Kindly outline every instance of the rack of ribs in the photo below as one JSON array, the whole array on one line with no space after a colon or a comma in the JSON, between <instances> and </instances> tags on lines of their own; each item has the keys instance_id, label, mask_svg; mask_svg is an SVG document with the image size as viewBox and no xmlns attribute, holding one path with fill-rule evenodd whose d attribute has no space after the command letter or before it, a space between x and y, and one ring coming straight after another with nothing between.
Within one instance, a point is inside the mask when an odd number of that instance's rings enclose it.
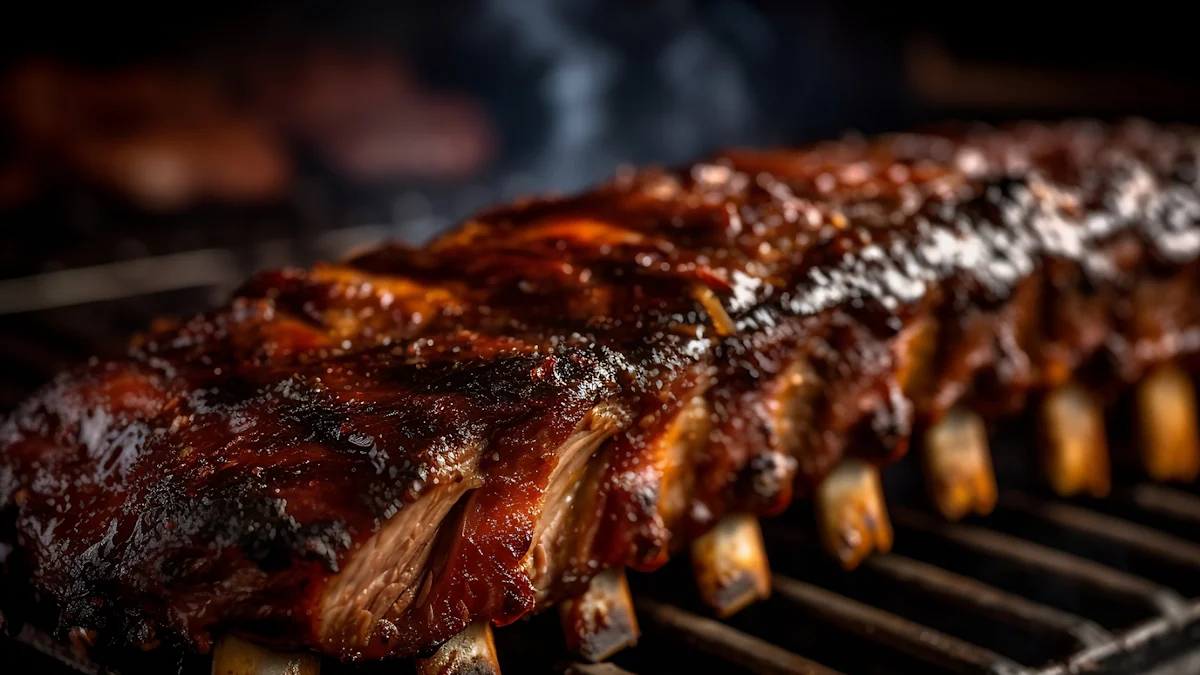
<instances>
[{"instance_id":1,"label":"rack of ribs","mask_svg":"<svg viewBox=\"0 0 1200 675\"><path fill-rule=\"evenodd\" d=\"M497 671L490 630L556 605L571 647L595 661L638 639L624 570L654 570L675 554L691 554L699 595L723 615L771 592L757 517L781 513L795 496L814 500L820 542L848 568L893 540L877 469L904 454L915 436L933 505L948 519L991 510L997 498L986 425L1029 407L1036 411L1045 479L1061 494L1106 494L1112 465L1104 442L1106 415L1129 413L1140 431L1139 468L1158 480L1193 480L1200 469L1193 380L1200 344L1200 131L1131 122L1116 126L1069 122L842 140L789 151L731 150L686 168L630 170L585 195L528 200L481 214L420 249L391 244L336 265L266 272L249 281L220 309L192 318L161 321L133 340L125 360L87 363L47 384L0 425L0 503L9 599L51 606L60 632L90 650L165 643L215 654L222 672L269 672L254 664L290 659L297 672L314 672L313 652L349 661L416 656L421 673Z\"/></svg>"}]
</instances>

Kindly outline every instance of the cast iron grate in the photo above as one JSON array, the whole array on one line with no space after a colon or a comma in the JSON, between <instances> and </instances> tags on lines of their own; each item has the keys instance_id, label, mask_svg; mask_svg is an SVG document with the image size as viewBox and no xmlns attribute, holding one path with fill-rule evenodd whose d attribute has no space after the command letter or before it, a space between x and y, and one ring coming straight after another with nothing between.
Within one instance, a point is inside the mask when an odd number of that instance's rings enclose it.
<instances>
[{"instance_id":1,"label":"cast iron grate","mask_svg":"<svg viewBox=\"0 0 1200 675\"><path fill-rule=\"evenodd\" d=\"M790 518L763 521L775 576L773 596L722 623L706 617L688 593L686 574L661 573L632 579L645 638L641 646L616 656L615 663L629 673L698 672L793 673L943 673L1009 675L1065 675L1069 673L1200 673L1200 602L1195 597L1200 579L1200 546L1193 542L1200 527L1200 497L1190 489L1136 483L1117 490L1111 499L1089 503L1044 499L1025 492L1006 493L993 516L953 525L911 507L892 505L897 545L894 553L872 557L853 573L838 571L818 554L812 536ZM621 672L575 665L578 673Z\"/></svg>"}]
</instances>

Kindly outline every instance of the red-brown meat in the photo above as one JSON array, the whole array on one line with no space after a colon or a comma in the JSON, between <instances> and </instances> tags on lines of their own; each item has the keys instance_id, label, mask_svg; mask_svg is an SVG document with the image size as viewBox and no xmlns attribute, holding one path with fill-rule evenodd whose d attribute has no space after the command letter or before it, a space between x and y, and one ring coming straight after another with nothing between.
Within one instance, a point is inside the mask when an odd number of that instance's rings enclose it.
<instances>
[{"instance_id":1,"label":"red-brown meat","mask_svg":"<svg viewBox=\"0 0 1200 675\"><path fill-rule=\"evenodd\" d=\"M582 196L531 201L485 213L421 250L388 246L340 265L267 273L249 282L222 310L149 331L120 363L92 363L52 382L0 427L0 502L15 521L8 562L61 611L61 626L95 630L99 641L143 643L174 636L204 650L215 631L233 630L267 643L314 648L349 660L425 652L480 617L503 623L575 593L599 570L620 565L650 570L728 511L776 512L822 477L845 452L881 461L904 452L914 422L933 420L964 397L996 416L1019 407L1027 394L1074 376L1114 382L1134 379L1146 365L1200 350L1195 261L1200 250L1199 134L1135 124L1112 128L1076 123L830 143L799 151L727 153L683 170L630 172Z\"/></svg>"}]
</instances>

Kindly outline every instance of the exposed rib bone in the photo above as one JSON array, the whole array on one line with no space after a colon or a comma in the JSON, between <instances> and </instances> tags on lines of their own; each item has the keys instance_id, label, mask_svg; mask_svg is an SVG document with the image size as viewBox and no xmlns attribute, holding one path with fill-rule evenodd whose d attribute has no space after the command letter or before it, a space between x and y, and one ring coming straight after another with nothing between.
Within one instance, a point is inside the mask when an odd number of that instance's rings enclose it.
<instances>
[{"instance_id":1,"label":"exposed rib bone","mask_svg":"<svg viewBox=\"0 0 1200 675\"><path fill-rule=\"evenodd\" d=\"M640 634L634 610L632 598L624 569L612 569L601 573L592 579L586 592L580 596L561 603L559 608L566 644L570 651L593 663L605 660L625 648L635 645Z\"/></svg>"},{"instance_id":2,"label":"exposed rib bone","mask_svg":"<svg viewBox=\"0 0 1200 675\"><path fill-rule=\"evenodd\" d=\"M756 518L748 514L730 514L721 519L713 529L695 541L690 549L695 578L701 598L721 617L731 616L753 602L769 596L771 576L760 527Z\"/></svg>"},{"instance_id":3,"label":"exposed rib bone","mask_svg":"<svg viewBox=\"0 0 1200 675\"><path fill-rule=\"evenodd\" d=\"M1139 451L1143 466L1150 477L1160 481L1194 481L1200 474L1200 432L1197 428L1197 409L1195 384L1177 365L1168 363L1158 366L1138 385L1136 393L1140 440Z\"/></svg>"},{"instance_id":4,"label":"exposed rib bone","mask_svg":"<svg viewBox=\"0 0 1200 675\"><path fill-rule=\"evenodd\" d=\"M931 499L943 516L950 520L958 520L970 514L986 515L994 509L997 498L997 487L984 422L978 414L962 406L956 406L926 432L923 460L927 489Z\"/></svg>"},{"instance_id":5,"label":"exposed rib bone","mask_svg":"<svg viewBox=\"0 0 1200 675\"><path fill-rule=\"evenodd\" d=\"M418 675L501 675L490 623L484 619L475 622L441 646L432 657L416 660L416 670Z\"/></svg>"},{"instance_id":6,"label":"exposed rib bone","mask_svg":"<svg viewBox=\"0 0 1200 675\"><path fill-rule=\"evenodd\" d=\"M825 550L840 560L844 568L853 569L873 550L888 552L893 543L893 530L887 514L880 477L876 467L859 459L848 458L843 460L819 485L816 496L816 510L821 540Z\"/></svg>"},{"instance_id":7,"label":"exposed rib bone","mask_svg":"<svg viewBox=\"0 0 1200 675\"><path fill-rule=\"evenodd\" d=\"M297 653L278 652L254 644L228 634L218 641L213 652L212 675L318 675L320 671L320 659L314 654L305 652Z\"/></svg>"},{"instance_id":8,"label":"exposed rib bone","mask_svg":"<svg viewBox=\"0 0 1200 675\"><path fill-rule=\"evenodd\" d=\"M1110 465L1102 406L1092 393L1077 383L1072 382L1055 389L1046 396L1041 406L1043 447L1041 457L1044 474L1052 488L1061 496L1070 496L1085 492L1097 497L1106 496L1110 489Z\"/></svg>"}]
</instances>

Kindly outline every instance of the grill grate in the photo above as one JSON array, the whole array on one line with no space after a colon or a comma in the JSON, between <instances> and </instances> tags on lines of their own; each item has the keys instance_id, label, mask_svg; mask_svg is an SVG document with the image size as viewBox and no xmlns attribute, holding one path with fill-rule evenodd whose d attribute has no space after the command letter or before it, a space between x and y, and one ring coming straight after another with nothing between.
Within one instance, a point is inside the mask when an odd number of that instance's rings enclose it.
<instances>
[{"instance_id":1,"label":"grill grate","mask_svg":"<svg viewBox=\"0 0 1200 675\"><path fill-rule=\"evenodd\" d=\"M713 620L699 607L684 560L651 575L630 574L644 636L639 646L618 654L610 664L571 664L561 647L557 618L551 613L496 631L502 666L510 673L575 673L579 675L639 675L706 672L815 675L919 673L923 674L1064 675L1071 673L1143 673L1150 675L1200 672L1200 529L1200 488L1134 484L1118 487L1109 499L1067 501L1045 497L1027 486L1004 494L994 515L954 524L944 522L902 495L889 507L896 530L896 551L870 558L854 573L844 573L823 557L807 524L814 521L809 506L798 504L789 515L764 521L763 530L775 575L773 596L724 621ZM53 310L0 316L0 408L6 407L50 373L93 352L118 353L124 334L146 323L151 315L207 305L211 293L192 289ZM55 657L39 667L45 675L72 673L59 662L72 659L69 649L26 630L20 639ZM15 641L0 639L0 658L34 662L32 649ZM395 665L375 665L356 670L330 664L325 673L396 672ZM180 672L204 672L203 659L188 659ZM998 448L998 461L1022 450ZM913 472L902 466L889 473Z\"/></svg>"},{"instance_id":2,"label":"grill grate","mask_svg":"<svg viewBox=\"0 0 1200 675\"><path fill-rule=\"evenodd\" d=\"M793 673L943 673L1009 675L1065 675L1069 673L1193 673L1200 667L1200 601L1188 597L1200 576L1200 548L1183 537L1200 525L1200 497L1180 489L1134 484L1107 501L1084 505L1014 493L1005 494L995 515L965 524L948 524L914 509L893 505L892 513L897 532L897 553L872 557L855 573L840 573L816 554L815 540L791 518L763 522L775 572L773 597L722 623L700 616L682 583L665 590L659 576L631 579L636 591L656 597L637 601L647 643L615 658L629 673L684 672L688 669L664 669L659 653L678 654L679 646L702 653L714 672Z\"/></svg>"}]
</instances>

